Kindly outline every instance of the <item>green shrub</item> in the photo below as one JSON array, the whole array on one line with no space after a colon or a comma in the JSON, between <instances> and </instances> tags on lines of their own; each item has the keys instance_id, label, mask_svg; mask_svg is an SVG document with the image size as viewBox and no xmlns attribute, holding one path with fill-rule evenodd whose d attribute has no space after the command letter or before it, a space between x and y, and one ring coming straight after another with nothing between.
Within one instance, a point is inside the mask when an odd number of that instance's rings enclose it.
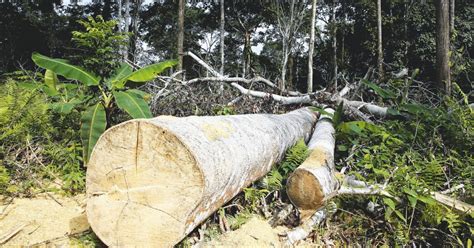
<instances>
[{"instance_id":1,"label":"green shrub","mask_svg":"<svg viewBox=\"0 0 474 248\"><path fill-rule=\"evenodd\" d=\"M75 192L84 190L84 172L80 155L81 149L79 135L74 129L78 129L78 113L74 112L67 116L61 116L50 110L51 106L47 98L38 87L34 86L35 83L20 83L10 80L1 85L3 89L0 93L0 194L31 193L38 190L42 191L47 190L48 184L43 179L58 180L62 182L62 188L68 192Z\"/></svg>"},{"instance_id":2,"label":"green shrub","mask_svg":"<svg viewBox=\"0 0 474 248\"><path fill-rule=\"evenodd\" d=\"M375 219L382 218L384 224L374 228L370 233L377 234L368 238L384 237L392 245L407 245L411 243L432 244L440 242L448 246L465 245L472 233L472 216L466 216L438 203L431 197L430 192L439 191L464 183L464 191L458 194L459 200L469 200L473 194L472 182L474 165L473 151L474 129L474 111L468 107L465 95L456 87L456 96L445 100L437 107L428 106L413 102L403 102L390 112L396 117L385 121L377 125L359 121L341 123L337 128L337 136L338 148L336 161L345 161L336 165L350 168L351 173L360 179L374 183L383 183L389 180L389 192L403 200L398 203L389 198L379 197L373 198L377 205L382 207L383 211L375 211ZM345 199L354 205L358 205L357 200ZM367 233L359 233L365 237ZM360 232L367 232L366 228ZM363 210L366 206L360 206Z\"/></svg>"}]
</instances>

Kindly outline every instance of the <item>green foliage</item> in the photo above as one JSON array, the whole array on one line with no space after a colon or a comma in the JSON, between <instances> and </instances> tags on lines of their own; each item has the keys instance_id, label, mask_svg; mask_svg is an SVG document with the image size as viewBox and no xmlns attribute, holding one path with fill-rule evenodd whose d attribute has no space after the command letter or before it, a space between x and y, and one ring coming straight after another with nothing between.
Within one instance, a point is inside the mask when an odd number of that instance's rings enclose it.
<instances>
[{"instance_id":1,"label":"green foliage","mask_svg":"<svg viewBox=\"0 0 474 248\"><path fill-rule=\"evenodd\" d=\"M233 216L230 216L228 219L229 224L231 229L234 230L239 228L244 224L252 217L253 213L250 211L246 209Z\"/></svg>"},{"instance_id":2,"label":"green foliage","mask_svg":"<svg viewBox=\"0 0 474 248\"><path fill-rule=\"evenodd\" d=\"M95 72L102 77L108 77L114 69L118 67L122 55L120 53L122 47L126 45L129 34L122 34L115 31L118 22L114 20L105 21L102 16L88 17L87 21L83 20L78 21L86 31L72 31L72 40L83 52L80 56L79 61L87 70Z\"/></svg>"},{"instance_id":3,"label":"green foliage","mask_svg":"<svg viewBox=\"0 0 474 248\"><path fill-rule=\"evenodd\" d=\"M119 108L124 110L133 118L151 118L152 116L151 112L147 104L141 95L129 90L125 91L118 91L114 92L114 97Z\"/></svg>"},{"instance_id":4,"label":"green foliage","mask_svg":"<svg viewBox=\"0 0 474 248\"><path fill-rule=\"evenodd\" d=\"M280 170L284 176L285 180L287 178L289 173L293 171L309 156L309 151L303 139L301 139L291 148L286 152L284 161L280 164Z\"/></svg>"},{"instance_id":5,"label":"green foliage","mask_svg":"<svg viewBox=\"0 0 474 248\"><path fill-rule=\"evenodd\" d=\"M172 60L150 65L134 72L128 64L123 63L114 72L110 77L104 80L81 68L70 64L64 60L60 59L54 59L34 52L31 59L39 66L46 69L45 76L45 84L41 89L56 101L51 106L51 108L61 114L68 115L74 108L82 112L82 118L81 135L84 149L83 150L84 163L87 163L93 148L99 137L110 124L112 111L115 103L118 108L127 113L133 118L151 118L152 115L148 105L145 100L145 93L135 89L128 89L124 86L128 81L139 82L143 82L154 79L157 75L166 69L176 65L176 61ZM60 75L68 79L79 81L82 85L64 83L59 85L56 74ZM98 24L91 18L92 26L87 29L94 34L90 35L98 35L93 26ZM87 35L79 37L84 38L83 45L93 41L88 40ZM37 87L30 87L32 89L36 91Z\"/></svg>"},{"instance_id":6,"label":"green foliage","mask_svg":"<svg viewBox=\"0 0 474 248\"><path fill-rule=\"evenodd\" d=\"M214 113L217 115L235 115L236 113L235 109L231 106L220 106L214 109Z\"/></svg>"},{"instance_id":7,"label":"green foliage","mask_svg":"<svg viewBox=\"0 0 474 248\"><path fill-rule=\"evenodd\" d=\"M6 168L2 165L0 165L0 193L4 192L7 190L10 180L11 180L10 175Z\"/></svg>"},{"instance_id":8,"label":"green foliage","mask_svg":"<svg viewBox=\"0 0 474 248\"><path fill-rule=\"evenodd\" d=\"M54 73L63 76L68 79L77 80L83 83L88 86L98 85L100 79L91 73L86 71L80 67L69 64L64 60L60 59L55 59L42 55L38 53L32 53L32 60L39 66L46 69L47 76L45 82L49 87L54 87L55 84L51 84L49 78L57 77L51 73Z\"/></svg>"},{"instance_id":9,"label":"green foliage","mask_svg":"<svg viewBox=\"0 0 474 248\"><path fill-rule=\"evenodd\" d=\"M309 151L303 139L300 139L295 145L288 149L282 162L278 165L272 168L272 170L262 179L255 183L253 187L245 188L244 191L244 198L250 209L251 210L255 211L261 201L266 199L271 194L282 190L285 184L286 179L288 178L290 173L296 169L309 155Z\"/></svg>"},{"instance_id":10,"label":"green foliage","mask_svg":"<svg viewBox=\"0 0 474 248\"><path fill-rule=\"evenodd\" d=\"M81 120L82 125L81 126L81 137L83 144L83 152L84 162L87 163L92 152L92 150L100 136L104 132L106 128L107 123L106 118L106 114L104 108L102 104L98 103L98 104L92 106L88 108L83 112Z\"/></svg>"},{"instance_id":11,"label":"green foliage","mask_svg":"<svg viewBox=\"0 0 474 248\"><path fill-rule=\"evenodd\" d=\"M70 240L70 244L72 247L85 248L94 248L105 247L107 246L100 241L100 240L93 232L89 231L80 235L79 237L71 237Z\"/></svg>"},{"instance_id":12,"label":"green foliage","mask_svg":"<svg viewBox=\"0 0 474 248\"><path fill-rule=\"evenodd\" d=\"M1 85L3 89L0 94L0 194L28 194L40 190L46 190L46 185L39 182L45 179L50 179L50 181L63 182L62 189L72 193L84 190L84 172L80 166L82 161L81 157L76 154L80 153L79 137L74 130L77 126L78 115L72 114L67 118L58 115L51 111L46 97L35 83L29 83L35 87L26 88L19 83L12 81L8 81Z\"/></svg>"},{"instance_id":13,"label":"green foliage","mask_svg":"<svg viewBox=\"0 0 474 248\"><path fill-rule=\"evenodd\" d=\"M167 60L169 61L165 61L147 66L128 75L127 80L135 82L145 82L153 80L155 77L166 69L174 66L177 65L178 61L176 60Z\"/></svg>"},{"instance_id":14,"label":"green foliage","mask_svg":"<svg viewBox=\"0 0 474 248\"><path fill-rule=\"evenodd\" d=\"M400 117L394 120L387 120L378 125L360 121L342 122L337 129L338 153L335 154L339 159L348 158L345 165L351 168L351 173L360 179L372 182L382 183L388 180L390 193L401 198L402 202L398 203L389 198L376 199L379 205L384 206L385 227L378 227L393 245L404 245L416 240L431 243L442 241L447 245L459 245L459 240L465 243L472 231L469 227L469 216L465 216L437 203L428 192L439 191L461 184L465 184L465 191L457 196L462 200L469 200L473 194L472 182L474 165L474 159L472 153L474 146L470 141L474 139L474 111L467 106L467 100L463 92L455 86L455 98L447 99L439 107L429 107L414 102L401 104L392 112ZM425 228L439 229L438 233L425 232ZM438 234L448 233L440 241ZM396 235L392 235L391 227L396 229Z\"/></svg>"}]
</instances>

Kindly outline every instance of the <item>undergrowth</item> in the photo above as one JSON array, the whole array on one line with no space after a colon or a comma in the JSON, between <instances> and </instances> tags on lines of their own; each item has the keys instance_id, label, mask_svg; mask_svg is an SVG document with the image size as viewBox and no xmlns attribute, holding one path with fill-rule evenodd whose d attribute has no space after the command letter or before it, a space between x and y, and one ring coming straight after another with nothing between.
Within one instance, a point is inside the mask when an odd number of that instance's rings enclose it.
<instances>
[{"instance_id":1,"label":"undergrowth","mask_svg":"<svg viewBox=\"0 0 474 248\"><path fill-rule=\"evenodd\" d=\"M474 112L468 105L467 96L455 85L455 95L451 98L445 98L436 105L422 104L414 100L403 99L397 96L408 93L403 90L384 89L371 85L375 92L374 100L381 104L385 102L396 107L389 110L390 117L373 124L362 121L340 120L336 122L336 166L339 171L344 167L347 174L369 183L388 184L388 190L396 199L380 196L340 196L335 199L339 210L328 220L324 227L317 228L312 236L316 240L329 240L334 245L381 246L389 247L420 246L472 247L473 225L473 214L466 214L439 203L432 198L431 192L440 192L458 186L462 186L460 190L450 193L451 196L471 204L474 200L473 193L473 169ZM306 159L309 152L304 142L300 140L295 146L288 150L284 160L273 168L266 176L246 189L204 223L211 232L206 232L206 228L201 229L207 239L216 238L222 230L219 226L219 218L225 217L231 230L239 228L254 215L261 215L271 219L267 212L274 209L274 213L282 210L282 206L289 203L284 186L290 173ZM179 246L190 246L192 238L198 239L195 232L182 242ZM281 224L291 227L297 224L297 220L289 218Z\"/></svg>"},{"instance_id":2,"label":"undergrowth","mask_svg":"<svg viewBox=\"0 0 474 248\"><path fill-rule=\"evenodd\" d=\"M337 129L337 150L336 155L338 170L345 165L353 176L372 183L383 183L389 180L388 189L393 195L400 197L400 202L385 197L371 197L371 199L344 199L341 203L342 207L354 213L348 214L340 211L338 217L342 223L351 223L357 219L364 228L353 228L349 231L352 242L367 244L367 239L392 246L425 245L462 246L467 247L472 244L473 226L473 215L465 214L438 203L431 196L431 192L438 192L463 184L462 189L454 193L454 197L472 204L473 200L473 180L474 159L472 154L474 135L474 112L468 105L467 98L459 88L455 86L456 94L453 98L447 98L438 106L428 106L413 102L403 102L398 104L396 108L389 111L393 117L377 124L355 121L342 123ZM360 215L366 218L354 217Z\"/></svg>"},{"instance_id":3,"label":"undergrowth","mask_svg":"<svg viewBox=\"0 0 474 248\"><path fill-rule=\"evenodd\" d=\"M80 150L79 136L74 130L78 127L77 120L78 116L72 113L68 116L59 116L53 112L46 96L39 90L32 90L31 87L35 82L20 82L9 80L1 84L2 90L0 94L0 195L28 195L41 192L58 190L69 193L82 192L85 185L85 172L81 165Z\"/></svg>"}]
</instances>

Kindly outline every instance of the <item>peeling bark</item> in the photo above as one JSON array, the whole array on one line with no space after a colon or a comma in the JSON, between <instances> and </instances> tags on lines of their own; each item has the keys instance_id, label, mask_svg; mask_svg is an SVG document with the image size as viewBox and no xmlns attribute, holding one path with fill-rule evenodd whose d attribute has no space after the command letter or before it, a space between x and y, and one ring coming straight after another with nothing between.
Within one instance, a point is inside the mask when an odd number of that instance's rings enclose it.
<instances>
[{"instance_id":1,"label":"peeling bark","mask_svg":"<svg viewBox=\"0 0 474 248\"><path fill-rule=\"evenodd\" d=\"M181 118L162 116L152 119L131 120L111 128L103 134L97 143L88 165L87 178L87 216L92 228L105 244L112 246L171 246L177 243L227 201L231 199L245 187L266 174L271 168L273 164L281 160L286 150L302 138L308 139L317 118L315 114L306 107L283 115L271 115L267 114L203 117L194 116Z\"/></svg>"}]
</instances>

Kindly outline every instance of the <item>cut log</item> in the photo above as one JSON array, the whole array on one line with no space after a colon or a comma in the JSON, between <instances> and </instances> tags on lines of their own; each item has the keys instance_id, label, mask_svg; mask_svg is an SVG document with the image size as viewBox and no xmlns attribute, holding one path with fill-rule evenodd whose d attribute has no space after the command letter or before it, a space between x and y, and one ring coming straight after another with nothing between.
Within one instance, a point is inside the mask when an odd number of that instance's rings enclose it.
<instances>
[{"instance_id":1,"label":"cut log","mask_svg":"<svg viewBox=\"0 0 474 248\"><path fill-rule=\"evenodd\" d=\"M102 135L95 147L88 165L87 178L87 216L93 230L104 243L110 246L171 246L177 243L216 210L250 184L266 174L271 168L273 164L281 160L286 150L302 138L307 140L317 119L317 115L305 107L282 115L259 114L251 115L200 117L195 116L180 118L163 116L152 119L131 120L111 128Z\"/></svg>"},{"instance_id":2,"label":"cut log","mask_svg":"<svg viewBox=\"0 0 474 248\"><path fill-rule=\"evenodd\" d=\"M326 199L331 197L339 189L339 183L335 175L334 157L335 137L335 131L332 122L332 118L327 115L322 115L316 125L315 130L308 145L310 152L309 156L290 176L287 182L287 191L290 201L300 210L303 219L312 215L319 208L323 205ZM327 112L334 113L333 109L326 109Z\"/></svg>"}]
</instances>

